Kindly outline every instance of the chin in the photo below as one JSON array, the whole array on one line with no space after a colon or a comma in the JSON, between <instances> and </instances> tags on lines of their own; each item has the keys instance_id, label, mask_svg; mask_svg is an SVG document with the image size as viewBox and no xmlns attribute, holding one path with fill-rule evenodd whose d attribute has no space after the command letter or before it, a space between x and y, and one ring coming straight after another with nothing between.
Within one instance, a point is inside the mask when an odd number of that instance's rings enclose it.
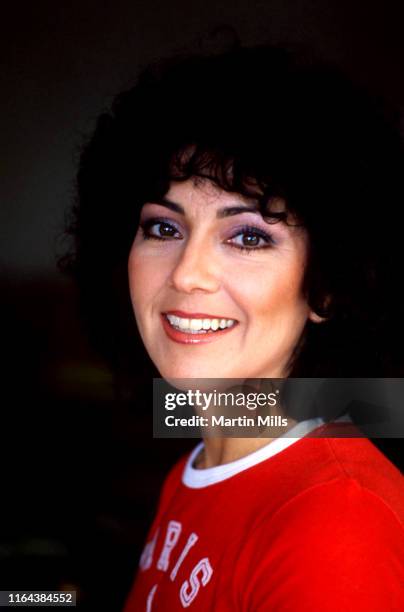
<instances>
[{"instance_id":1,"label":"chin","mask_svg":"<svg viewBox=\"0 0 404 612\"><path fill-rule=\"evenodd\" d=\"M200 365L190 364L184 366L176 368L170 367L162 367L158 368L161 376L170 384L175 387L182 390L191 389L198 389L202 391L206 391L216 389L217 391L228 389L228 379L244 381L248 376L239 372L222 369L218 366L207 365L204 367Z\"/></svg>"},{"instance_id":2,"label":"chin","mask_svg":"<svg viewBox=\"0 0 404 612\"><path fill-rule=\"evenodd\" d=\"M191 368L167 369L163 368L159 369L160 375L166 380L190 379L194 380L209 379L217 379L229 377L226 373L221 374L220 371L209 368L204 369L189 367Z\"/></svg>"}]
</instances>

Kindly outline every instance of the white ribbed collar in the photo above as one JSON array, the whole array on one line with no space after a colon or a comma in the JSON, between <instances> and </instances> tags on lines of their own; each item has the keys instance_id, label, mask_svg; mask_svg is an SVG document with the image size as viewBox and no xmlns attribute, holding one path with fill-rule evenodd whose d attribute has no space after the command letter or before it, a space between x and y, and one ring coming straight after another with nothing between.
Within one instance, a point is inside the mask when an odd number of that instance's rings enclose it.
<instances>
[{"instance_id":1,"label":"white ribbed collar","mask_svg":"<svg viewBox=\"0 0 404 612\"><path fill-rule=\"evenodd\" d=\"M204 469L197 469L192 466L197 456L204 447L203 441L198 444L191 453L186 463L182 477L182 481L185 486L195 489L202 488L225 480L281 452L312 431L325 423L323 419L319 417L299 422L293 427L279 437L253 452L241 458L226 464L216 466ZM340 422L341 418L336 420Z\"/></svg>"}]
</instances>

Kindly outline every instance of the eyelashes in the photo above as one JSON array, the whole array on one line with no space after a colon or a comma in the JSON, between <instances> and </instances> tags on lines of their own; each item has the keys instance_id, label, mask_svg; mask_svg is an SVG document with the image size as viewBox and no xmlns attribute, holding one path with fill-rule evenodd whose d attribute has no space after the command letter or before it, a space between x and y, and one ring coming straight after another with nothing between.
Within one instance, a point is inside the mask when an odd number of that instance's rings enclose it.
<instances>
[{"instance_id":1,"label":"eyelashes","mask_svg":"<svg viewBox=\"0 0 404 612\"><path fill-rule=\"evenodd\" d=\"M251 252L273 247L275 243L271 234L257 227L248 225L244 225L234 229L231 236L224 241L229 246L245 253L251 253ZM179 240L183 237L180 231L172 221L164 218L150 218L140 223L140 227L142 231L142 236L144 240L156 240L160 241Z\"/></svg>"},{"instance_id":2,"label":"eyelashes","mask_svg":"<svg viewBox=\"0 0 404 612\"><path fill-rule=\"evenodd\" d=\"M144 239L154 239L159 240L176 239L180 239L181 235L177 227L170 221L163 218L152 218L140 223L140 225ZM159 233L153 232L152 229L155 226L160 226Z\"/></svg>"},{"instance_id":3,"label":"eyelashes","mask_svg":"<svg viewBox=\"0 0 404 612\"><path fill-rule=\"evenodd\" d=\"M271 234L264 231L257 227L246 225L238 228L234 231L232 236L226 241L227 244L244 252L250 253L255 250L260 250L274 246L274 241ZM237 242L238 237L242 237L241 241ZM230 242L231 239L235 242Z\"/></svg>"}]
</instances>

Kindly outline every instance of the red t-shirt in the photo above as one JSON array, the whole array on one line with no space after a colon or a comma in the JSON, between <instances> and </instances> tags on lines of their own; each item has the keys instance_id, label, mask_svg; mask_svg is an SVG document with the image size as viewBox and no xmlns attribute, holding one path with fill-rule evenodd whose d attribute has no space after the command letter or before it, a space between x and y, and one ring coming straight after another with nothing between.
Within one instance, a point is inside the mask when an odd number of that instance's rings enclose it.
<instances>
[{"instance_id":1,"label":"red t-shirt","mask_svg":"<svg viewBox=\"0 0 404 612\"><path fill-rule=\"evenodd\" d=\"M199 444L191 454L178 462L167 477L135 582L123 612L173 612L189 608L193 611L246 612L281 611L333 611L402 612L404 608L404 477L367 438L303 438L297 440L279 439L235 462L203 470L194 468L192 464L204 443Z\"/></svg>"}]
</instances>

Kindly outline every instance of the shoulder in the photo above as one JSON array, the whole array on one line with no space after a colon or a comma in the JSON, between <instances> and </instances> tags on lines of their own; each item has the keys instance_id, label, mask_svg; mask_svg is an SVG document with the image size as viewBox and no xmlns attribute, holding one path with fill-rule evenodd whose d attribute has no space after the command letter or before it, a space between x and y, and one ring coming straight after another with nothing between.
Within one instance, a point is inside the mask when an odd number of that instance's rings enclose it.
<instances>
[{"instance_id":1,"label":"shoulder","mask_svg":"<svg viewBox=\"0 0 404 612\"><path fill-rule=\"evenodd\" d=\"M354 544L356 551L365 550L371 547L385 548L390 545L394 547L394 538L400 538L404 547L404 522L398 507L392 505L378 493L363 486L358 480L348 477L343 477L333 481L317 484L301 492L282 506L270 519L275 531L275 538L281 532L297 542L311 542L312 555L316 547L325 555L335 555L336 549L351 548ZM401 491L401 502L404 502L404 491Z\"/></svg>"},{"instance_id":2,"label":"shoulder","mask_svg":"<svg viewBox=\"0 0 404 612\"><path fill-rule=\"evenodd\" d=\"M248 539L248 547L254 547L254 556L259 551L261 555L274 560L280 555L279 562L286 558L300 560L308 556L312 559L336 559L338 554L349 553L350 557L343 562L347 565L355 556L372 550L374 554L384 552L398 552L404 562L404 523L396 508L390 505L383 497L364 487L354 478L342 477L335 480L314 485L291 498L270 516L263 515Z\"/></svg>"},{"instance_id":3,"label":"shoulder","mask_svg":"<svg viewBox=\"0 0 404 612\"><path fill-rule=\"evenodd\" d=\"M355 545L357 550L364 549L372 544L387 547L391 538L404 538L404 477L394 465L366 438L354 439L326 439L322 441L327 447L325 452L315 455L318 460L320 456L324 465L315 465L310 461L302 474L311 471L310 479L300 479L299 471L295 471L295 481L301 480L300 486L288 487L288 495L284 495L283 501L269 518L264 512L260 518L260 523L256 525L257 532L264 530L272 534L274 541L282 534L287 534L291 541L311 541L311 548L317 546L322 550L322 554L335 554L336 548ZM318 440L307 440L308 446L322 443ZM396 546L391 542L392 550Z\"/></svg>"},{"instance_id":4,"label":"shoulder","mask_svg":"<svg viewBox=\"0 0 404 612\"><path fill-rule=\"evenodd\" d=\"M335 478L317 482L299 491L288 499L270 516L262 515L260 521L246 539L236 573L243 585L242 598L248 609L260 610L275 609L320 609L328 611L344 608L348 610L366 609L370 611L384 609L399 610L404 609L404 478L366 439L359 445L350 440L340 441L329 440L330 448L339 469L334 469ZM375 459L366 468L361 464L371 457ZM371 478L367 472L378 468ZM345 454L350 447L351 454Z\"/></svg>"},{"instance_id":5,"label":"shoulder","mask_svg":"<svg viewBox=\"0 0 404 612\"><path fill-rule=\"evenodd\" d=\"M404 524L404 477L401 473L371 441L366 438L353 439L347 438L328 439L327 442L333 457L340 470L341 476L345 478L347 483L351 480L355 481L361 489L363 496L372 494L392 510L396 515L399 521Z\"/></svg>"}]
</instances>

